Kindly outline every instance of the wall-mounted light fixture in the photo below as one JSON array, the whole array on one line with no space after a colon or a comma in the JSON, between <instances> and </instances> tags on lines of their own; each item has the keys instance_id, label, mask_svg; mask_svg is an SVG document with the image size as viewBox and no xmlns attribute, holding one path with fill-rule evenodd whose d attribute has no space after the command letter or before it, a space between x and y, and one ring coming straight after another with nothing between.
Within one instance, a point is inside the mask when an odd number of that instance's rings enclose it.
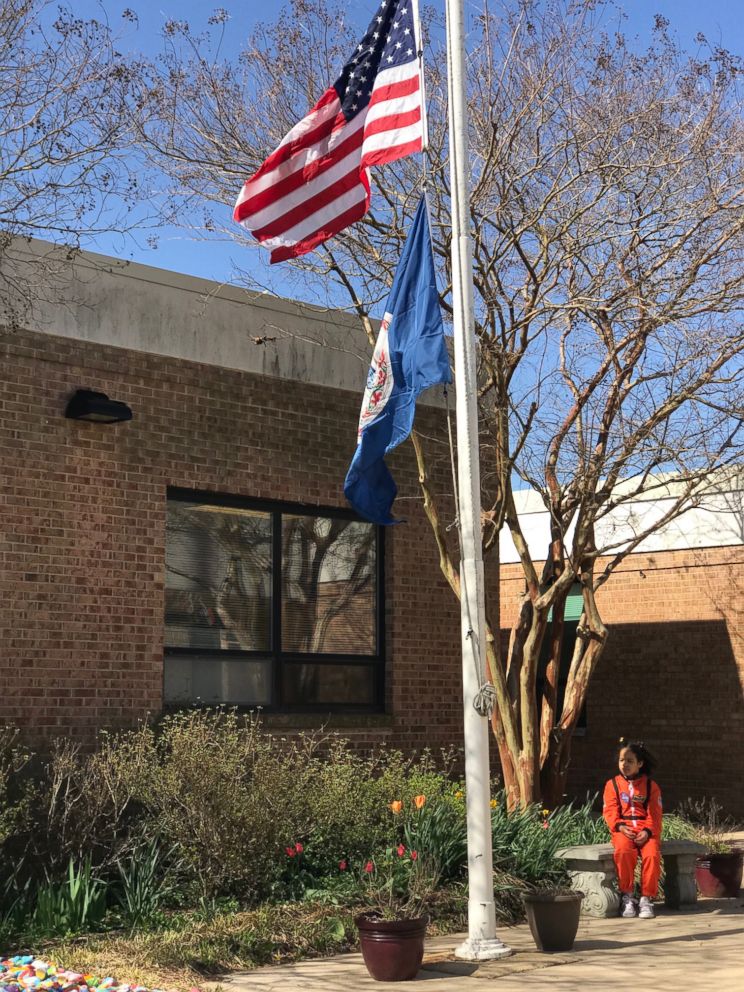
<instances>
[{"instance_id":1,"label":"wall-mounted light fixture","mask_svg":"<svg viewBox=\"0 0 744 992\"><path fill-rule=\"evenodd\" d=\"M131 409L126 403L109 399L106 394L84 389L78 389L68 402L65 412L66 419L82 420L107 424L131 420L133 415Z\"/></svg>"}]
</instances>

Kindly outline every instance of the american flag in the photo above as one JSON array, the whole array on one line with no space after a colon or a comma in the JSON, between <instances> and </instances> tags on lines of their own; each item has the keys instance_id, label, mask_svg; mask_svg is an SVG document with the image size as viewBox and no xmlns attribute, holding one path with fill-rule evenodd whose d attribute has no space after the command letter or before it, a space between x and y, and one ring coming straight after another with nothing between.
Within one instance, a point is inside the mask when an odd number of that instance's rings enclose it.
<instances>
[{"instance_id":1,"label":"american flag","mask_svg":"<svg viewBox=\"0 0 744 992\"><path fill-rule=\"evenodd\" d=\"M415 0L380 0L380 7L352 57L346 63L337 81L326 91L310 113L293 128L240 191L234 211L234 219L249 230L260 243L271 251L271 263L302 255L361 218L370 207L368 167L394 161L424 148L423 88L417 48L418 28Z\"/></svg>"}]
</instances>

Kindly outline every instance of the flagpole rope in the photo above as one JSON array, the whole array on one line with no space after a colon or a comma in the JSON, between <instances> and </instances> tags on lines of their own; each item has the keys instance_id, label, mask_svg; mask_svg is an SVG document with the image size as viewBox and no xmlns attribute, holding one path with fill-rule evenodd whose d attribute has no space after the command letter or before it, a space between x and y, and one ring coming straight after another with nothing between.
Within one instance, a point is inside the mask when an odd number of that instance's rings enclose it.
<instances>
[{"instance_id":1,"label":"flagpole rope","mask_svg":"<svg viewBox=\"0 0 744 992\"><path fill-rule=\"evenodd\" d=\"M445 529L450 530L452 526L456 526L461 560L462 558L463 546L460 522L459 492L453 438L452 426L448 390L445 385L443 392L445 401L448 436L455 508L455 521ZM481 716L490 717L494 710L496 694L495 686L486 677L485 665L480 664L476 657L475 668L477 680L480 687L473 701L473 706ZM473 633L473 627L470 615L470 601L466 594L466 588L461 588L461 598L465 596L465 601L468 612L468 626L467 637L471 637ZM465 573L461 571L461 584L466 582Z\"/></svg>"},{"instance_id":2,"label":"flagpole rope","mask_svg":"<svg viewBox=\"0 0 744 992\"><path fill-rule=\"evenodd\" d=\"M422 150L424 157L428 146L428 120L425 81L423 39L421 28L419 5L419 0L412 0L412 4L416 49L418 64L422 118Z\"/></svg>"},{"instance_id":3,"label":"flagpole rope","mask_svg":"<svg viewBox=\"0 0 744 992\"><path fill-rule=\"evenodd\" d=\"M419 71L422 124L421 171L421 188L422 194L426 200L427 210L429 217L429 225L431 230L431 217L429 209L427 193L429 183L427 150L428 146L428 113L425 80L425 69L423 43L419 6L419 0L412 0L416 49Z\"/></svg>"}]
</instances>

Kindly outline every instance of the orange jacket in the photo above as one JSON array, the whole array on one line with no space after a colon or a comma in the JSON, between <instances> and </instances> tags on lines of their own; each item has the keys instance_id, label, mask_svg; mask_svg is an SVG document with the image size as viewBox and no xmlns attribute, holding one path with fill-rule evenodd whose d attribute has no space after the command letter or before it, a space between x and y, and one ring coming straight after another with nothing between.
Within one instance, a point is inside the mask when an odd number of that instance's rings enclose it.
<instances>
[{"instance_id":1,"label":"orange jacket","mask_svg":"<svg viewBox=\"0 0 744 992\"><path fill-rule=\"evenodd\" d=\"M619 773L606 783L603 796L603 816L611 833L615 833L623 823L635 830L648 830L651 835L660 841L662 829L662 801L660 789L656 782L642 774L630 781Z\"/></svg>"}]
</instances>

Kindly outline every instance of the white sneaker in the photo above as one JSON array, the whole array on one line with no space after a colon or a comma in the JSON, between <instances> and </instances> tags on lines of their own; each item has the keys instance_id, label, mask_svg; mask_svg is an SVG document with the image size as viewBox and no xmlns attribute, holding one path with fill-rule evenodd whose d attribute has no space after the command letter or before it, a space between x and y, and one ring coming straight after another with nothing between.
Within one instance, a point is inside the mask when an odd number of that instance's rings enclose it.
<instances>
[{"instance_id":1,"label":"white sneaker","mask_svg":"<svg viewBox=\"0 0 744 992\"><path fill-rule=\"evenodd\" d=\"M635 901L632 895L628 893L623 893L622 895L621 918L636 918L636 906Z\"/></svg>"},{"instance_id":2,"label":"white sneaker","mask_svg":"<svg viewBox=\"0 0 744 992\"><path fill-rule=\"evenodd\" d=\"M642 919L651 919L655 917L655 913L652 901L648 896L641 896L639 906L638 916Z\"/></svg>"}]
</instances>

